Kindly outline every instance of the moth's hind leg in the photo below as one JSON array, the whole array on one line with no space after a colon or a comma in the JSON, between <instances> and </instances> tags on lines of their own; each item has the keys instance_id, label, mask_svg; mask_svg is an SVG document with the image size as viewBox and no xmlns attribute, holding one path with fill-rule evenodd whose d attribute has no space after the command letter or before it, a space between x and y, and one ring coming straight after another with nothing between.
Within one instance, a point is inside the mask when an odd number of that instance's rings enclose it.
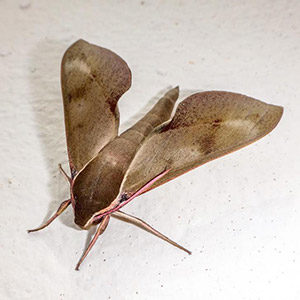
<instances>
[{"instance_id":1,"label":"moth's hind leg","mask_svg":"<svg viewBox=\"0 0 300 300\"><path fill-rule=\"evenodd\" d=\"M121 211L117 211L112 213L112 217L113 216L121 220L135 225L149 232L162 239L166 241L172 245L188 253L188 254L192 254L192 252L175 242L170 239L158 231L148 224L142 220L134 216L125 213Z\"/></svg>"},{"instance_id":2,"label":"moth's hind leg","mask_svg":"<svg viewBox=\"0 0 300 300\"><path fill-rule=\"evenodd\" d=\"M37 228L30 230L28 230L28 233L38 231L45 228L46 227L56 219L71 203L71 199L69 199L64 201L60 204L60 205L58 209L54 215L47 221L44 224Z\"/></svg>"}]
</instances>

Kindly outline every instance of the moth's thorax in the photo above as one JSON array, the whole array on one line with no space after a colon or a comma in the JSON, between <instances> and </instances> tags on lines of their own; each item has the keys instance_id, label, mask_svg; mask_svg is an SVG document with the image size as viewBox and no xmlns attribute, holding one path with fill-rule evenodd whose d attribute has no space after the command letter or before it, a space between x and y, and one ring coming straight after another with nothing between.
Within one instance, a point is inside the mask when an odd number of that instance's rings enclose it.
<instances>
[{"instance_id":1,"label":"moth's thorax","mask_svg":"<svg viewBox=\"0 0 300 300\"><path fill-rule=\"evenodd\" d=\"M83 227L94 214L110 206L113 201L118 197L120 187L127 169L133 157L133 151L127 151L125 146L126 142L118 138L109 144L75 177L72 192L75 203L75 223L80 226Z\"/></svg>"},{"instance_id":2,"label":"moth's thorax","mask_svg":"<svg viewBox=\"0 0 300 300\"><path fill-rule=\"evenodd\" d=\"M72 192L75 200L75 223L81 226L84 226L88 220L93 216L93 214L109 206L114 199L118 196L119 189L123 176L123 172L113 164L103 164L99 169L99 165L95 162L86 167L81 173L79 173L75 180Z\"/></svg>"}]
</instances>

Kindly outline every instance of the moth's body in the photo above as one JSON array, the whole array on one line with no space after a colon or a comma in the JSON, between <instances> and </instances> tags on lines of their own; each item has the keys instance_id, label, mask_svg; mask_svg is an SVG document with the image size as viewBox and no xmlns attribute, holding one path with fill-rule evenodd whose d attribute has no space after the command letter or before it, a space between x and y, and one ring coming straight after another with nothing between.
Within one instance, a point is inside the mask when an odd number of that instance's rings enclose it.
<instances>
[{"instance_id":1,"label":"moth's body","mask_svg":"<svg viewBox=\"0 0 300 300\"><path fill-rule=\"evenodd\" d=\"M75 178L73 188L73 194L75 201L75 223L83 228L91 217L96 213L100 212L111 205L114 200L118 200L119 190L127 170L143 140L159 125L169 119L173 109L174 104L178 97L178 87L168 92L152 109L152 110L133 126L105 146L94 159L91 160Z\"/></svg>"},{"instance_id":2,"label":"moth's body","mask_svg":"<svg viewBox=\"0 0 300 300\"><path fill-rule=\"evenodd\" d=\"M169 90L143 118L125 132L118 136L119 114L117 103L120 97L131 87L131 72L125 61L109 50L79 40L66 51L62 61L61 78L69 161L71 174L71 179L65 174L71 185L71 198L63 202L53 217L40 227L30 231L37 231L47 226L72 203L74 209L75 223L84 229L99 223L95 236L77 265L77 269L100 235L104 232L111 215L141 227L190 254L192 253L160 233L143 221L120 211L120 208L136 197L200 165L241 148L259 139L271 131L278 124L283 111L282 107L268 104L241 94L219 91L197 93L187 98L179 104L172 119L170 119L179 92L178 88Z\"/></svg>"}]
</instances>

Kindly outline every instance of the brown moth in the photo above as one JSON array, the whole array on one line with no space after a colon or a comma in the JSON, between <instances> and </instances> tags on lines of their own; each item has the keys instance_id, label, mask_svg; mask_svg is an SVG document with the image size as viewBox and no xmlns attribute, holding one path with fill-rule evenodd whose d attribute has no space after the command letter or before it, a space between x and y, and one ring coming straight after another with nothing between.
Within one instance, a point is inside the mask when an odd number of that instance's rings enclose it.
<instances>
[{"instance_id":1,"label":"brown moth","mask_svg":"<svg viewBox=\"0 0 300 300\"><path fill-rule=\"evenodd\" d=\"M221 91L212 91L197 93L187 98L178 105L174 117L170 119L172 111L179 94L178 86L167 92L145 116L129 129L118 136L119 116L117 101L131 87L131 72L125 61L111 51L89 43L83 40L79 40L67 49L62 60L61 77L67 143L71 178L59 167L70 183L70 198L62 203L55 214L43 225L28 232L37 231L46 227L72 203L75 217L75 223L83 229L99 224L95 235L76 266L77 270L97 239L105 230L112 216L137 225L190 254L191 252L168 238L140 219L119 210L136 197L200 165L248 145L269 133L278 124L283 112L282 107L269 104L240 94Z\"/></svg>"}]
</instances>

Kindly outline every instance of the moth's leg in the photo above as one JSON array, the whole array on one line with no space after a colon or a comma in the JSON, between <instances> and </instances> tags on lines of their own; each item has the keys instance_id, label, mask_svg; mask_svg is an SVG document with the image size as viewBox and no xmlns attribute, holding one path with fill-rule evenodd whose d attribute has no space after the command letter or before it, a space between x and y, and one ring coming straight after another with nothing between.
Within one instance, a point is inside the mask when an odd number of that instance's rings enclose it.
<instances>
[{"instance_id":1,"label":"moth's leg","mask_svg":"<svg viewBox=\"0 0 300 300\"><path fill-rule=\"evenodd\" d=\"M111 211L112 212L119 211L119 209L131 201L138 196L150 190L154 183L167 174L170 170L171 169L167 169L157 175L148 182L138 190L134 193L126 200L124 201ZM101 218L102 216L101 214L94 219Z\"/></svg>"},{"instance_id":2,"label":"moth's leg","mask_svg":"<svg viewBox=\"0 0 300 300\"><path fill-rule=\"evenodd\" d=\"M98 227L96 232L92 240L87 248L81 257L79 261L76 266L75 270L79 270L79 268L81 264L90 251L93 246L97 240L100 235L104 232L109 222L110 216L111 215L108 215L104 216L102 221Z\"/></svg>"},{"instance_id":3,"label":"moth's leg","mask_svg":"<svg viewBox=\"0 0 300 300\"><path fill-rule=\"evenodd\" d=\"M192 252L180 245L170 239L158 231L142 220L136 217L125 213L121 211L115 211L117 212L113 212L112 215L113 216L121 220L135 225L147 231L164 240L178 248L188 253L189 254L193 253Z\"/></svg>"},{"instance_id":4,"label":"moth's leg","mask_svg":"<svg viewBox=\"0 0 300 300\"><path fill-rule=\"evenodd\" d=\"M55 214L47 221L46 222L46 223L39 227L31 230L28 230L28 233L38 231L46 227L56 219L71 203L71 199L70 199L62 202L59 207Z\"/></svg>"},{"instance_id":5,"label":"moth's leg","mask_svg":"<svg viewBox=\"0 0 300 300\"><path fill-rule=\"evenodd\" d=\"M59 169L66 179L67 179L70 184L71 184L72 180L67 174L62 167L62 165L60 164L58 164Z\"/></svg>"}]
</instances>

